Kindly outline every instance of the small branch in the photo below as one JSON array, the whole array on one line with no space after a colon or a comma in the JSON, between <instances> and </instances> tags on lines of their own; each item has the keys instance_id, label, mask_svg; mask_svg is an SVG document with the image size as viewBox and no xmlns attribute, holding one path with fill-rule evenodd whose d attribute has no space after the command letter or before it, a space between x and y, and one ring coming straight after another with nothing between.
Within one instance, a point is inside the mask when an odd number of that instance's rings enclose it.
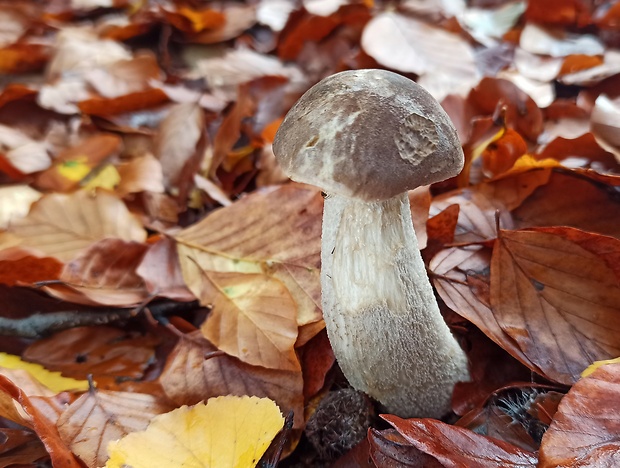
<instances>
[{"instance_id":1,"label":"small branch","mask_svg":"<svg viewBox=\"0 0 620 468\"><path fill-rule=\"evenodd\" d=\"M141 306L133 309L106 309L98 311L79 311L75 310L46 313L37 313L21 319L12 319L0 317L0 336L13 336L27 338L36 338L66 329L84 326L103 325L136 317L142 312L145 306ZM162 316L193 310L199 306L197 301L184 303L167 301L147 306L155 318Z\"/></svg>"}]
</instances>

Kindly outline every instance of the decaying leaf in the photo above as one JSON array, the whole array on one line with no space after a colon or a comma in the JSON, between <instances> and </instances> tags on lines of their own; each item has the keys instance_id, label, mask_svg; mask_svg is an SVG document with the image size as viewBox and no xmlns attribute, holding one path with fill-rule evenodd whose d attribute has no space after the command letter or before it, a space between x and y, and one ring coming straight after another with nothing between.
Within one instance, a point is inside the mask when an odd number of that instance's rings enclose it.
<instances>
[{"instance_id":1,"label":"decaying leaf","mask_svg":"<svg viewBox=\"0 0 620 468\"><path fill-rule=\"evenodd\" d=\"M155 417L144 432L133 432L117 442L113 442L109 445L110 459L106 464L107 468L130 466L137 468L148 468L161 465L172 467L205 468L215 466L227 466L243 468L254 467L275 436L283 428L284 420L278 408L271 400L252 397L237 397L230 396L211 399L206 404L200 403L192 407L184 406L166 414Z\"/></svg>"}]
</instances>

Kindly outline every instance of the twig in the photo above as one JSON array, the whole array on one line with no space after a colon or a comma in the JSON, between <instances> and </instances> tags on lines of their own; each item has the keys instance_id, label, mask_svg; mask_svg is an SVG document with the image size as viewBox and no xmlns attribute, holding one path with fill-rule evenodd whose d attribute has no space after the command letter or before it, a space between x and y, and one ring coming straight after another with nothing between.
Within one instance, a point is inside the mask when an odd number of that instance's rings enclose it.
<instances>
[{"instance_id":1,"label":"twig","mask_svg":"<svg viewBox=\"0 0 620 468\"><path fill-rule=\"evenodd\" d=\"M25 318L15 319L0 317L0 336L13 336L27 338L36 338L66 329L82 326L102 325L133 318L140 314L145 306L141 306L131 309L107 309L95 311L79 311L75 310L46 313L36 313ZM197 301L188 302L180 302L166 301L147 306L155 318L163 316L192 310L200 306Z\"/></svg>"}]
</instances>

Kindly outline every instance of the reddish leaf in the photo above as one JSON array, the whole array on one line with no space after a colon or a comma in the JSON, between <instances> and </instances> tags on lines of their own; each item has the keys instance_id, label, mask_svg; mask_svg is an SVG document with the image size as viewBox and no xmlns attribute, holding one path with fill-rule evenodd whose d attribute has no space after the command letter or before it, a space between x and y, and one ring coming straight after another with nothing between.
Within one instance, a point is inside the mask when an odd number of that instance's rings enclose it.
<instances>
[{"instance_id":1,"label":"reddish leaf","mask_svg":"<svg viewBox=\"0 0 620 468\"><path fill-rule=\"evenodd\" d=\"M620 461L620 420L615 410L620 402L620 364L610 364L601 367L591 375L578 381L561 401L550 427L543 437L540 452L540 468L546 468L561 466L597 467L610 466L617 466Z\"/></svg>"},{"instance_id":2,"label":"reddish leaf","mask_svg":"<svg viewBox=\"0 0 620 468\"><path fill-rule=\"evenodd\" d=\"M324 331L304 345L301 357L304 385L304 396L307 401L313 397L325 386L327 373L333 366L335 362L335 358L327 337L327 333Z\"/></svg>"},{"instance_id":3,"label":"reddish leaf","mask_svg":"<svg viewBox=\"0 0 620 468\"><path fill-rule=\"evenodd\" d=\"M567 226L620 238L620 225L617 221L620 217L620 203L615 196L615 189L611 186L582 176L574 172L567 172L555 170L546 185L540 187L520 206L512 212L516 228L539 226Z\"/></svg>"},{"instance_id":4,"label":"reddish leaf","mask_svg":"<svg viewBox=\"0 0 620 468\"><path fill-rule=\"evenodd\" d=\"M478 86L470 92L468 99L482 114L493 115L496 110L505 106L505 115L506 123L509 127L514 129L526 138L535 141L542 130L543 116L541 111L532 99L515 85L507 80L490 78L482 78Z\"/></svg>"},{"instance_id":5,"label":"reddish leaf","mask_svg":"<svg viewBox=\"0 0 620 468\"><path fill-rule=\"evenodd\" d=\"M393 415L380 415L390 424L412 445L421 451L436 458L444 467L453 467L470 466L494 468L498 466L509 467L536 467L537 459L536 454L519 448L509 443L481 435L460 427L454 426L432 419L403 419Z\"/></svg>"},{"instance_id":6,"label":"reddish leaf","mask_svg":"<svg viewBox=\"0 0 620 468\"><path fill-rule=\"evenodd\" d=\"M592 361L612 358L620 354L620 330L614 318L620 311L620 282L603 258L588 251L574 242L561 236L562 232L532 231L502 231L494 249L491 267L491 302L494 314L502 330L513 338L526 356L551 380L567 384L575 382L581 373ZM604 241L613 253L620 251L620 241L609 238ZM600 243L598 234L589 234L593 242ZM586 242L587 233L579 233L580 242Z\"/></svg>"},{"instance_id":7,"label":"reddish leaf","mask_svg":"<svg viewBox=\"0 0 620 468\"><path fill-rule=\"evenodd\" d=\"M169 98L161 89L149 89L144 91L140 91L114 98L107 99L103 98L93 98L81 101L77 104L81 112L88 115L101 116L110 116L135 111L139 111L148 108L154 107L168 102Z\"/></svg>"},{"instance_id":8,"label":"reddish leaf","mask_svg":"<svg viewBox=\"0 0 620 468\"><path fill-rule=\"evenodd\" d=\"M94 243L76 258L66 265L60 278L61 285L48 285L43 289L50 294L69 302L100 305L106 305L124 307L131 307L139 304L149 297L144 281L136 272L147 250L147 246L141 243L124 241L120 239L105 239Z\"/></svg>"},{"instance_id":9,"label":"reddish leaf","mask_svg":"<svg viewBox=\"0 0 620 468\"><path fill-rule=\"evenodd\" d=\"M34 432L16 429L0 428L0 466L5 467L15 465L26 465L33 464L38 460L48 457L47 450L41 441Z\"/></svg>"},{"instance_id":10,"label":"reddish leaf","mask_svg":"<svg viewBox=\"0 0 620 468\"><path fill-rule=\"evenodd\" d=\"M63 268L63 264L54 258L48 257L39 258L27 255L15 260L4 260L0 261L0 282L9 286L22 285L29 285L41 281L49 281L58 279Z\"/></svg>"},{"instance_id":11,"label":"reddish leaf","mask_svg":"<svg viewBox=\"0 0 620 468\"><path fill-rule=\"evenodd\" d=\"M63 468L81 468L81 465L75 457L62 441L53 422L48 420L33 404L24 392L3 376L0 376L0 391L9 396L18 403L32 420L32 424L35 431L45 446L51 458L54 467Z\"/></svg>"},{"instance_id":12,"label":"reddish leaf","mask_svg":"<svg viewBox=\"0 0 620 468\"><path fill-rule=\"evenodd\" d=\"M401 434L394 429L380 431L370 428L368 437L370 448L370 454L375 466L386 468L396 468L409 466L415 468L419 467L432 468L440 468L445 466L435 458L430 455L425 453L409 443Z\"/></svg>"}]
</instances>

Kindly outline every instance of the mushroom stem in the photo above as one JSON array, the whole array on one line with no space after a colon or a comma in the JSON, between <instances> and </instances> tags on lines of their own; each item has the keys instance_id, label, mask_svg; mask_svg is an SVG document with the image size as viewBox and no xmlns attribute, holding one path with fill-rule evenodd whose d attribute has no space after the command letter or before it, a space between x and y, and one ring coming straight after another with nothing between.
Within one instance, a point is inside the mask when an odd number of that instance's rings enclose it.
<instances>
[{"instance_id":1,"label":"mushroom stem","mask_svg":"<svg viewBox=\"0 0 620 468\"><path fill-rule=\"evenodd\" d=\"M467 358L442 318L422 261L413 227L407 192L384 201L367 202L338 195L330 195L325 199L322 238L322 269L321 274L323 311L329 337L341 369L353 387L368 394L383 404L388 411L403 417L440 417L449 412L452 393L456 382L469 380Z\"/></svg>"}]
</instances>

